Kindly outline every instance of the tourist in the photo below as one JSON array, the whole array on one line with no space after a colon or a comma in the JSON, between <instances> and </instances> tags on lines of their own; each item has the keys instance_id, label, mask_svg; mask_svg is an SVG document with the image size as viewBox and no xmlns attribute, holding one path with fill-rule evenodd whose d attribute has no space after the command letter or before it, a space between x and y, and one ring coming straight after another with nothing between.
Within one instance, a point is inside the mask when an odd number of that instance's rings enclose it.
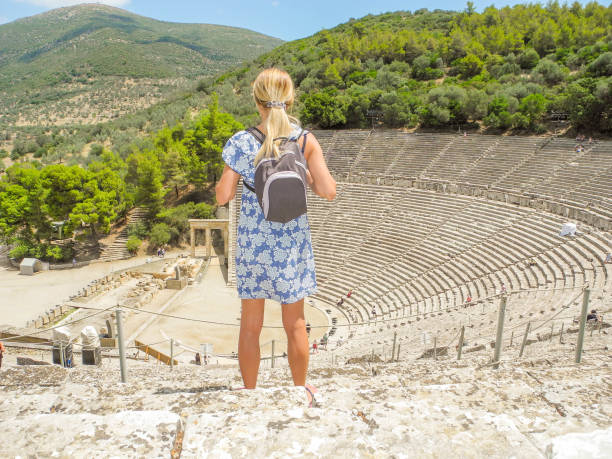
<instances>
[{"instance_id":1,"label":"tourist","mask_svg":"<svg viewBox=\"0 0 612 459\"><path fill-rule=\"evenodd\" d=\"M327 333L324 333L323 337L321 339L321 346L325 348L326 350L328 341L328 337Z\"/></svg>"},{"instance_id":2,"label":"tourist","mask_svg":"<svg viewBox=\"0 0 612 459\"><path fill-rule=\"evenodd\" d=\"M195 363L196 365L200 365L202 364L201 359L200 353L196 353L195 356Z\"/></svg>"},{"instance_id":3,"label":"tourist","mask_svg":"<svg viewBox=\"0 0 612 459\"><path fill-rule=\"evenodd\" d=\"M2 342L0 340L0 369L2 365L2 363L3 353L5 352L5 348Z\"/></svg>"},{"instance_id":4,"label":"tourist","mask_svg":"<svg viewBox=\"0 0 612 459\"><path fill-rule=\"evenodd\" d=\"M537 264L537 263L534 257L530 258L529 262L529 266L536 266Z\"/></svg>"},{"instance_id":5,"label":"tourist","mask_svg":"<svg viewBox=\"0 0 612 459\"><path fill-rule=\"evenodd\" d=\"M286 223L267 221L256 195L249 187L243 185L240 212L241 218L237 228L236 267L236 281L238 293L242 303L238 352L239 365L245 388L251 389L256 387L260 358L259 340L263 322L265 298L281 303L282 320L288 342L288 360L294 385L306 387L311 404L316 390L306 384L309 355L309 346L304 310L304 298L317 290L315 264L307 215L303 214ZM255 166L263 159L278 157L282 138L295 140L302 149L307 163L306 181L314 193L330 201L336 197L336 184L328 169L319 143L311 133L300 129L298 120L288 115L287 111L293 104L295 96L294 86L289 74L279 68L268 68L259 73L252 85L252 92L261 120L255 129L239 131L230 138L223 149L224 170L215 188L217 203L224 206L235 196L240 177L244 179L243 183L253 188L255 175ZM262 240L261 244L254 245L254 240Z\"/></svg>"},{"instance_id":6,"label":"tourist","mask_svg":"<svg viewBox=\"0 0 612 459\"><path fill-rule=\"evenodd\" d=\"M76 267L77 262L75 257L73 257L72 262L73 269L75 267Z\"/></svg>"},{"instance_id":7,"label":"tourist","mask_svg":"<svg viewBox=\"0 0 612 459\"><path fill-rule=\"evenodd\" d=\"M593 309L587 316L587 321L590 322L596 322L600 319L599 318L595 309Z\"/></svg>"},{"instance_id":8,"label":"tourist","mask_svg":"<svg viewBox=\"0 0 612 459\"><path fill-rule=\"evenodd\" d=\"M501 285L501 293L504 294L505 294L507 290L505 285L503 282Z\"/></svg>"},{"instance_id":9,"label":"tourist","mask_svg":"<svg viewBox=\"0 0 612 459\"><path fill-rule=\"evenodd\" d=\"M318 353L318 346L317 341L316 339L313 343L313 351L314 353Z\"/></svg>"},{"instance_id":10,"label":"tourist","mask_svg":"<svg viewBox=\"0 0 612 459\"><path fill-rule=\"evenodd\" d=\"M352 288L347 294L347 296L346 294L347 298L350 298L352 294L353 290Z\"/></svg>"},{"instance_id":11,"label":"tourist","mask_svg":"<svg viewBox=\"0 0 612 459\"><path fill-rule=\"evenodd\" d=\"M472 302L472 298L470 294L469 293L466 299L466 304L468 305Z\"/></svg>"},{"instance_id":12,"label":"tourist","mask_svg":"<svg viewBox=\"0 0 612 459\"><path fill-rule=\"evenodd\" d=\"M372 318L373 316L375 320L377 315L375 308L376 307L373 307L371 312Z\"/></svg>"},{"instance_id":13,"label":"tourist","mask_svg":"<svg viewBox=\"0 0 612 459\"><path fill-rule=\"evenodd\" d=\"M608 252L605 259L605 263L612 263L612 252Z\"/></svg>"},{"instance_id":14,"label":"tourist","mask_svg":"<svg viewBox=\"0 0 612 459\"><path fill-rule=\"evenodd\" d=\"M343 302L344 302L344 298L341 297L337 303L337 306L342 306Z\"/></svg>"},{"instance_id":15,"label":"tourist","mask_svg":"<svg viewBox=\"0 0 612 459\"><path fill-rule=\"evenodd\" d=\"M309 322L306 325L306 330L308 337L310 334L311 330L311 326Z\"/></svg>"}]
</instances>

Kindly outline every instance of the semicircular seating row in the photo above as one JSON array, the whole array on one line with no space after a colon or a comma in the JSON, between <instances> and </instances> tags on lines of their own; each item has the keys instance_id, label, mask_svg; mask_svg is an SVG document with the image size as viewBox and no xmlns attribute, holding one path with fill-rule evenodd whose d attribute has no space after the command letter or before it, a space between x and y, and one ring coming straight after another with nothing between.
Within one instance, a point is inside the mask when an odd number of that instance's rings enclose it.
<instances>
[{"instance_id":1,"label":"semicircular seating row","mask_svg":"<svg viewBox=\"0 0 612 459\"><path fill-rule=\"evenodd\" d=\"M467 136L452 134L428 133L408 133L391 129L371 131L359 130L313 131L320 143L331 171L337 176L417 177L505 189L583 205L588 204L612 218L612 141L596 141L584 144L584 151L576 152L576 141L568 138L527 136L495 136L471 134Z\"/></svg>"},{"instance_id":2,"label":"semicircular seating row","mask_svg":"<svg viewBox=\"0 0 612 459\"><path fill-rule=\"evenodd\" d=\"M539 211L466 196L444 195L425 190L354 183L339 183L337 200L329 203L312 195L309 206L309 217L315 254L319 292L315 297L334 305L342 296L351 321L360 322L371 320L373 308L377 315L399 316L403 314L438 310L465 303L467 297L482 299L500 293L503 285L508 291L534 289L573 288L588 283L594 288L602 288L607 285L611 272L603 262L610 245L604 234L593 229L570 238L557 236L564 220L560 217ZM350 299L345 296L351 288L354 292Z\"/></svg>"},{"instance_id":3,"label":"semicircular seating row","mask_svg":"<svg viewBox=\"0 0 612 459\"><path fill-rule=\"evenodd\" d=\"M560 217L535 210L467 196L445 195L425 190L354 183L339 183L337 198L330 203L313 195L309 196L309 216L319 290L315 297L333 306L343 296L342 310L353 323L370 321L375 310L377 316L398 317L403 315L436 311L465 303L467 296L479 300L500 293L503 284L508 291L533 289L578 288L588 282L593 288L604 288L612 278L609 266L603 263L603 258L610 245L604 234L596 230L583 231L576 237L559 237L559 232L564 220ZM351 289L355 292L349 299L345 295Z\"/></svg>"}]
</instances>

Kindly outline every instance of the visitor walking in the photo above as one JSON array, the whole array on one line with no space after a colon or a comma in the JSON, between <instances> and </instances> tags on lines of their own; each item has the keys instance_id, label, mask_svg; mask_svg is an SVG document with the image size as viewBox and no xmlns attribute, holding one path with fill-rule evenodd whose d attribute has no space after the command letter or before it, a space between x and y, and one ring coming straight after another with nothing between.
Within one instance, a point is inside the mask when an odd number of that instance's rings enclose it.
<instances>
[{"instance_id":1,"label":"visitor walking","mask_svg":"<svg viewBox=\"0 0 612 459\"><path fill-rule=\"evenodd\" d=\"M3 353L5 352L5 348L2 342L0 340L0 369L2 365L2 363Z\"/></svg>"},{"instance_id":2,"label":"visitor walking","mask_svg":"<svg viewBox=\"0 0 612 459\"><path fill-rule=\"evenodd\" d=\"M225 145L222 155L225 165L222 175L216 187L216 197L219 205L225 205L234 197L240 177L244 179L237 236L236 259L236 279L238 294L242 301L238 356L239 364L245 388L250 389L256 387L260 358L259 340L263 322L265 298L274 300L282 304L282 320L288 342L288 359L294 385L305 386L312 404L315 389L305 384L309 358L309 348L304 311L304 298L316 291L317 286L309 223L305 213L286 223L267 220L253 189L255 184L255 168L262 159L278 158L284 141L296 141L306 160L306 179L314 194L332 201L336 194L336 184L328 169L319 143L311 133L300 129L298 120L288 115L287 111L293 105L295 94L292 80L286 72L277 68L269 68L259 73L252 86L253 96L262 121L253 129L240 131L232 136Z\"/></svg>"}]
</instances>

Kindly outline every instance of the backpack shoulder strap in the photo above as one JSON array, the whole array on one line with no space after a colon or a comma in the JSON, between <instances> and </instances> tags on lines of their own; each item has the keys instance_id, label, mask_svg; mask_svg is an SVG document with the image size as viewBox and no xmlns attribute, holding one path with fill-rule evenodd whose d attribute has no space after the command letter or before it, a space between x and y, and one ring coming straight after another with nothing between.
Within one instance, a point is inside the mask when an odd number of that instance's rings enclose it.
<instances>
[{"instance_id":1,"label":"backpack shoulder strap","mask_svg":"<svg viewBox=\"0 0 612 459\"><path fill-rule=\"evenodd\" d=\"M254 187L250 185L243 179L243 185L252 192L255 193L256 193L256 191Z\"/></svg>"},{"instance_id":2,"label":"backpack shoulder strap","mask_svg":"<svg viewBox=\"0 0 612 459\"><path fill-rule=\"evenodd\" d=\"M265 140L265 135L256 127L250 127L246 129L246 133L247 132L253 136L260 144L263 144Z\"/></svg>"}]
</instances>

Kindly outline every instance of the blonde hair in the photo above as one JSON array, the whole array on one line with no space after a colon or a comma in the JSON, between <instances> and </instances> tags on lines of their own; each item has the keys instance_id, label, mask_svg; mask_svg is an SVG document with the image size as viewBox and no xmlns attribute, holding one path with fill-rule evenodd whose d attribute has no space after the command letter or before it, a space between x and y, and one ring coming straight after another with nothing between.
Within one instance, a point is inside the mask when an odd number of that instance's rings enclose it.
<instances>
[{"instance_id":1,"label":"blonde hair","mask_svg":"<svg viewBox=\"0 0 612 459\"><path fill-rule=\"evenodd\" d=\"M280 156L279 146L281 141L280 137L287 137L291 135L293 128L292 123L298 125L300 120L287 114L287 110L293 105L295 95L294 86L289 74L283 70L276 68L269 68L262 71L256 78L253 84L253 96L256 103L270 111L265 123L266 133L266 138L255 158L255 166L263 158Z\"/></svg>"}]
</instances>

